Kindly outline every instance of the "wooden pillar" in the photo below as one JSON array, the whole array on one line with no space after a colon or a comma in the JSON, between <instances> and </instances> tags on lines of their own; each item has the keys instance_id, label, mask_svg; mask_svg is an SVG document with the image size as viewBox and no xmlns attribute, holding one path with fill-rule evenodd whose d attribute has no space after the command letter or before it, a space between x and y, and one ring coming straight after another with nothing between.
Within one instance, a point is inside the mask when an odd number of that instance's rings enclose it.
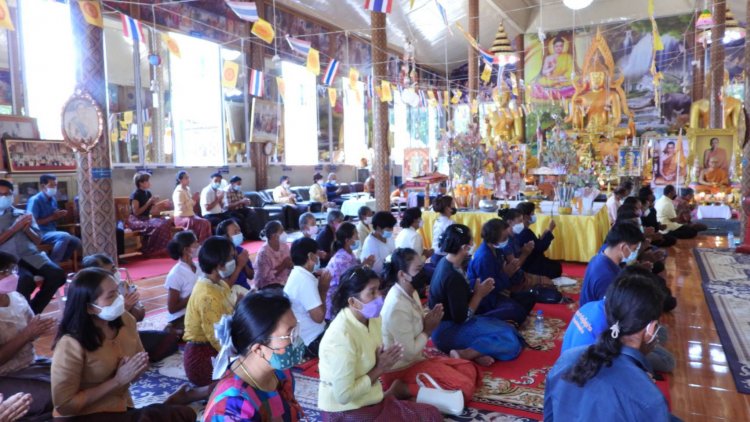
<instances>
[{"instance_id":1,"label":"wooden pillar","mask_svg":"<svg viewBox=\"0 0 750 422\"><path fill-rule=\"evenodd\" d=\"M709 70L711 81L711 92L709 93L710 109L710 118L711 128L723 128L723 109L720 96L723 88L724 80L724 66L725 54L723 41L725 30L726 5L725 0L713 0L713 8L712 12L714 21L714 25L711 31L711 54L710 61L711 65Z\"/></svg>"},{"instance_id":2,"label":"wooden pillar","mask_svg":"<svg viewBox=\"0 0 750 422\"><path fill-rule=\"evenodd\" d=\"M77 154L78 160L77 176L81 231L84 255L104 253L117 258L115 212L114 208L107 120L105 117L102 137L88 154ZM77 2L70 2L70 9L74 43L78 57L74 59L77 65L77 86L90 94L102 110L106 110L105 60L103 38L103 29L87 23Z\"/></svg>"},{"instance_id":3,"label":"wooden pillar","mask_svg":"<svg viewBox=\"0 0 750 422\"><path fill-rule=\"evenodd\" d=\"M519 106L525 104L525 100L526 92L525 88L526 84L524 78L525 60L525 56L524 52L525 50L524 35L518 35L515 40L514 45L515 43L514 49L517 53L518 60L516 63L516 78L518 82L519 88L519 96L517 100ZM521 81L524 81L523 87L521 84Z\"/></svg>"},{"instance_id":4,"label":"wooden pillar","mask_svg":"<svg viewBox=\"0 0 750 422\"><path fill-rule=\"evenodd\" d=\"M251 142L250 147L251 166L254 170L256 190L268 189L268 157L264 152L264 144L259 142ZM251 68L264 70L264 74L268 74L274 69L264 69L264 49L257 47L251 47L251 43L246 43L246 53L246 65ZM273 16L266 16L264 0L257 0L256 3L259 16L265 20L271 22L273 21ZM283 121L283 116L279 116L279 121ZM246 74L246 78L249 78L249 70ZM247 113L254 113L251 108ZM246 91L244 95L250 95ZM251 24L247 24L249 29ZM252 107L252 98L250 102ZM251 31L248 29L247 34Z\"/></svg>"},{"instance_id":5,"label":"wooden pillar","mask_svg":"<svg viewBox=\"0 0 750 422\"><path fill-rule=\"evenodd\" d=\"M469 99L470 101L474 100L477 96L479 72L478 71L478 53L470 44L468 47L468 81ZM468 32L478 43L479 27L479 7L478 0L468 0L469 6L468 4L469 13Z\"/></svg>"},{"instance_id":6,"label":"wooden pillar","mask_svg":"<svg viewBox=\"0 0 750 422\"><path fill-rule=\"evenodd\" d=\"M688 44L694 50L692 56L694 62L698 64L692 67L692 83L691 98L693 102L706 98L704 94L704 87L705 77L704 68L705 46L703 42L699 41L703 31L698 29L693 24L693 30L689 31ZM699 14L700 13L696 13L696 19Z\"/></svg>"},{"instance_id":7,"label":"wooden pillar","mask_svg":"<svg viewBox=\"0 0 750 422\"><path fill-rule=\"evenodd\" d=\"M382 102L376 99L373 108L373 133L374 161L372 165L375 181L375 195L377 211L390 211L390 157L388 141L389 119L387 102ZM374 80L378 83L383 80L387 79L387 52L386 14L378 12L371 12L371 41L373 76Z\"/></svg>"}]
</instances>

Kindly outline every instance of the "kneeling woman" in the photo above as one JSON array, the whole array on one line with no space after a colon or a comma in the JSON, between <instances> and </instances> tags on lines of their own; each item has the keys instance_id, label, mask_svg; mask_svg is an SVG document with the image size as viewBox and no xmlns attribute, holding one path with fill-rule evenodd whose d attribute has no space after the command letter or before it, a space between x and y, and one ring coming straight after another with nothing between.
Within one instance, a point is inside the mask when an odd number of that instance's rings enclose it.
<instances>
[{"instance_id":1,"label":"kneeling woman","mask_svg":"<svg viewBox=\"0 0 750 422\"><path fill-rule=\"evenodd\" d=\"M390 288L385 299L382 314L383 346L388 347L399 344L403 347L403 356L394 366L393 370L383 375L383 380L387 388L394 380L401 380L409 386L410 393L416 396L419 388L415 381L418 373L430 374L442 388L449 390L462 390L465 402L470 401L477 386L481 381L480 373L474 363L463 359L440 357L425 358L423 351L431 334L443 318L443 305L439 304L425 314L419 298L418 292L423 290L428 280L424 272L422 260L417 252L411 249L396 249L391 257L391 261L386 264L384 276L385 282Z\"/></svg>"},{"instance_id":2,"label":"kneeling woman","mask_svg":"<svg viewBox=\"0 0 750 422\"><path fill-rule=\"evenodd\" d=\"M294 397L294 380L290 368L301 361L305 350L289 300L277 291L269 290L248 295L241 300L233 316L223 318L218 331L222 345L222 356L227 358L218 360L213 375L224 374L209 399L203 418L206 421L278 421L289 422L298 421L302 415L301 407ZM228 353L223 352L231 348L239 352L239 357L229 365Z\"/></svg>"},{"instance_id":3,"label":"kneeling woman","mask_svg":"<svg viewBox=\"0 0 750 422\"><path fill-rule=\"evenodd\" d=\"M403 350L400 344L385 348L382 343L380 312L384 301L380 293L380 280L375 272L359 265L344 273L333 299L334 319L325 334L320 346L320 387L318 397L318 408L324 412L324 420L331 421L366 420L371 421L403 421L408 420L431 421L443 421L442 415L435 407L396 398L409 398L404 383L396 382L385 393L378 377L391 369L402 356Z\"/></svg>"},{"instance_id":4,"label":"kneeling woman","mask_svg":"<svg viewBox=\"0 0 750 422\"><path fill-rule=\"evenodd\" d=\"M83 269L77 274L71 285L56 340L51 371L52 395L55 417L76 417L76 421L134 421L143 420L178 421L194 421L196 416L193 410L185 406L157 404L135 410L129 390L130 383L139 377L148 369L148 356L139 340L135 320L124 308L124 298L119 294L117 284L110 273L98 268Z\"/></svg>"},{"instance_id":5,"label":"kneeling woman","mask_svg":"<svg viewBox=\"0 0 750 422\"><path fill-rule=\"evenodd\" d=\"M448 255L438 263L431 281L429 303L431 307L442 304L444 309L444 315L442 321L432 335L432 340L439 349L452 357L473 360L480 365L489 366L496 360L513 360L521 352L522 346L519 335L511 325L495 318L475 315L480 303L494 288L494 279L488 278L483 281L477 280L472 293L464 271L461 266L472 246L472 237L469 227L459 224L455 224L448 227L443 234L440 241L440 247Z\"/></svg>"}]
</instances>

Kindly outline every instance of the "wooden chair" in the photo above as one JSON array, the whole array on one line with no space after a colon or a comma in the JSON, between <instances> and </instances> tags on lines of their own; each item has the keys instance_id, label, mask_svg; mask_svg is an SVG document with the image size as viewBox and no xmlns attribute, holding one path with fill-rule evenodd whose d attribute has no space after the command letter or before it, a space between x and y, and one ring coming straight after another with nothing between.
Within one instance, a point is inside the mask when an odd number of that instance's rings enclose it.
<instances>
[{"instance_id":1,"label":"wooden chair","mask_svg":"<svg viewBox=\"0 0 750 422\"><path fill-rule=\"evenodd\" d=\"M67 232L74 236L80 237L80 225L78 217L77 207L75 205L74 201L68 201L66 204L66 210L68 211L68 215L57 226L58 230ZM80 257L79 251L75 250L69 260L57 263L61 267L70 269L74 272L78 272ZM44 252L49 256L53 249L53 245L41 243L37 245L37 250ZM26 209L26 203L20 203L13 206L19 209Z\"/></svg>"},{"instance_id":2,"label":"wooden chair","mask_svg":"<svg viewBox=\"0 0 750 422\"><path fill-rule=\"evenodd\" d=\"M122 222L124 229L124 247L123 254L119 255L119 258L124 258L139 255L141 254L142 242L142 231L133 231L127 227L127 221L130 214L130 198L126 197L115 197L114 200L116 217L117 221Z\"/></svg>"}]
</instances>

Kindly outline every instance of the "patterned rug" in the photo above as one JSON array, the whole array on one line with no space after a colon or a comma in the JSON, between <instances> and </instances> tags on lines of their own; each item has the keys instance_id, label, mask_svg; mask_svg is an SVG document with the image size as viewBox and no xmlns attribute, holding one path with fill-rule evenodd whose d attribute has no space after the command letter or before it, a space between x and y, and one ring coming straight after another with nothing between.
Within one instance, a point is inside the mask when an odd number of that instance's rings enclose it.
<instances>
[{"instance_id":1,"label":"patterned rug","mask_svg":"<svg viewBox=\"0 0 750 422\"><path fill-rule=\"evenodd\" d=\"M702 284L708 307L711 313L738 391L750 395L750 255L737 254L728 249L704 249L696 248L694 252L702 275Z\"/></svg>"}]
</instances>

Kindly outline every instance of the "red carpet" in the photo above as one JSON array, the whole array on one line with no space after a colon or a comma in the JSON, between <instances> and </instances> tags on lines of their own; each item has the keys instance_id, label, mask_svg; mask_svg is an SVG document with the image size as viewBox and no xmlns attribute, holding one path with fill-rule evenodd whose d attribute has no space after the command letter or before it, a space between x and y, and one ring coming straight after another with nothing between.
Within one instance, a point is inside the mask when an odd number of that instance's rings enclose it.
<instances>
[{"instance_id":1,"label":"red carpet","mask_svg":"<svg viewBox=\"0 0 750 422\"><path fill-rule=\"evenodd\" d=\"M582 263L562 262L562 268L563 274L569 277L583 279L587 265Z\"/></svg>"}]
</instances>

